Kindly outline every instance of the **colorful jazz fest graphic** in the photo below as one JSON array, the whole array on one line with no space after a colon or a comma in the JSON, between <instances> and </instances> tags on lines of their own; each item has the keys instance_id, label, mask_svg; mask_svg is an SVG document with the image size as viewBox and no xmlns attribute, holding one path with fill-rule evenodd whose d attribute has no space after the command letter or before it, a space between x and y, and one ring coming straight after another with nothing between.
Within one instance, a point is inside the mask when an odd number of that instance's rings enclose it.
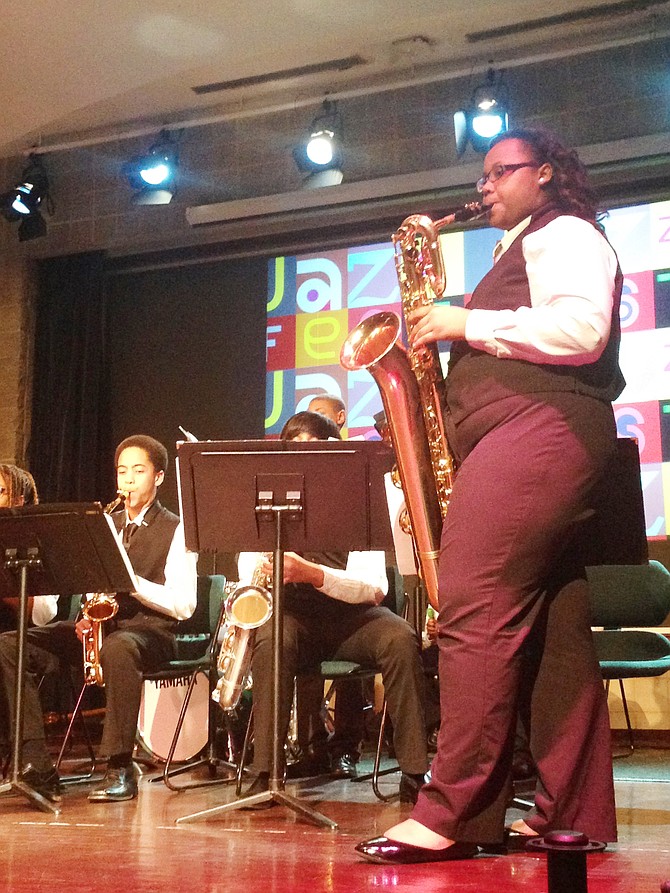
<instances>
[{"instance_id":1,"label":"colorful jazz fest graphic","mask_svg":"<svg viewBox=\"0 0 670 893\"><path fill-rule=\"evenodd\" d=\"M344 436L376 438L373 415L382 409L377 386L368 371L346 373L339 365L340 348L349 331L362 319L382 309L401 314L393 248L390 242L289 257L272 258L268 264L266 434L277 437L285 421L295 412L306 409L312 397L323 392L340 396L348 409ZM618 435L637 438L640 454L647 534L651 538L665 538L670 532L670 201L611 210L603 221L607 236L617 252L625 278L620 315L622 328L621 363L627 384L615 407ZM443 234L440 238L448 282L443 301L466 307L473 288L490 267L493 247L501 234L497 229L485 228ZM445 370L449 344L439 345Z\"/></svg>"}]
</instances>

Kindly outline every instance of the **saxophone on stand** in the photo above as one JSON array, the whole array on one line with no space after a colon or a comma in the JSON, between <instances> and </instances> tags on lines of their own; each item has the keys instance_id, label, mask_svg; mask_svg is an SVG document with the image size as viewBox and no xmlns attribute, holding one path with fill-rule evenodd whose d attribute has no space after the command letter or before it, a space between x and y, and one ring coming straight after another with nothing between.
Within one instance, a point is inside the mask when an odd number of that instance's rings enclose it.
<instances>
[{"instance_id":1,"label":"saxophone on stand","mask_svg":"<svg viewBox=\"0 0 670 893\"><path fill-rule=\"evenodd\" d=\"M350 332L341 349L340 363L348 372L367 368L379 387L397 463L397 474L404 493L407 509L406 532L411 534L421 575L431 606L438 608L438 559L442 522L446 514L453 484L454 464L445 433L442 415L444 384L437 345L432 344L416 349L404 347L401 341L402 322L396 313L384 311L366 318ZM434 221L423 215L409 215L392 236L403 316L408 333L412 331L411 314L420 307L429 306L445 292L446 280L439 242L439 230L448 225L483 216L488 210L481 204L474 202L450 211L444 218Z\"/></svg>"},{"instance_id":2,"label":"saxophone on stand","mask_svg":"<svg viewBox=\"0 0 670 893\"><path fill-rule=\"evenodd\" d=\"M211 698L225 711L232 711L238 706L243 691L250 685L250 669L256 630L271 618L273 606L271 590L272 576L263 572L263 564L272 558L272 553L262 553L257 561L250 584L234 584L226 599L224 608L226 621L217 664L220 676Z\"/></svg>"},{"instance_id":3,"label":"saxophone on stand","mask_svg":"<svg viewBox=\"0 0 670 893\"><path fill-rule=\"evenodd\" d=\"M82 604L81 615L90 622L91 627L82 631L83 663L84 679L85 685L97 685L104 688L103 672L100 661L100 653L103 637L103 623L113 618L118 611L118 603L113 594L97 592L86 597ZM126 495L123 491L119 491L116 498L103 509L105 514L110 514L117 508L125 503Z\"/></svg>"}]
</instances>

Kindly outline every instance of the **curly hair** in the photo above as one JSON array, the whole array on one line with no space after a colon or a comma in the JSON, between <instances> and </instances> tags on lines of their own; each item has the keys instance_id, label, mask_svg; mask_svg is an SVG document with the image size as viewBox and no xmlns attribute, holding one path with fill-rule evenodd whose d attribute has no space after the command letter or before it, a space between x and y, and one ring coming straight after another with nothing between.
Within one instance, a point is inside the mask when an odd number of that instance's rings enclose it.
<instances>
[{"instance_id":1,"label":"curly hair","mask_svg":"<svg viewBox=\"0 0 670 893\"><path fill-rule=\"evenodd\" d=\"M114 463L116 468L120 455L124 449L131 447L136 447L142 449L147 455L155 470L166 472L168 465L168 452L164 445L154 438L150 436L141 434L136 434L126 438L116 447Z\"/></svg>"},{"instance_id":2,"label":"curly hair","mask_svg":"<svg viewBox=\"0 0 670 893\"><path fill-rule=\"evenodd\" d=\"M308 434L320 440L336 439L341 440L341 436L337 424L327 417L317 412L303 411L297 413L287 420L280 434L280 439L286 441L293 440L301 434Z\"/></svg>"},{"instance_id":3,"label":"curly hair","mask_svg":"<svg viewBox=\"0 0 670 893\"><path fill-rule=\"evenodd\" d=\"M8 491L8 507L14 507L22 505L32 505L37 504L39 500L36 485L33 476L27 471L15 465L7 464L0 464L0 475L4 481Z\"/></svg>"},{"instance_id":4,"label":"curly hair","mask_svg":"<svg viewBox=\"0 0 670 893\"><path fill-rule=\"evenodd\" d=\"M506 140L515 139L524 142L531 150L534 160L539 165L546 163L551 164L553 176L547 187L547 194L560 210L588 221L602 231L603 227L598 222L599 213L595 193L589 181L588 171L577 155L576 151L565 146L554 134L547 130L527 128L516 128L499 135L490 142L491 147Z\"/></svg>"}]
</instances>

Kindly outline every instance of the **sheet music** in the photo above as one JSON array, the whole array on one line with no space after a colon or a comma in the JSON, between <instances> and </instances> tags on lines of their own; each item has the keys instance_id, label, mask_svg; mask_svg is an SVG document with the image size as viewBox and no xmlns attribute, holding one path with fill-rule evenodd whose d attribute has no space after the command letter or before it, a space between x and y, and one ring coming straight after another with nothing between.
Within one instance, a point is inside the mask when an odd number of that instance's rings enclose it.
<instances>
[{"instance_id":1,"label":"sheet music","mask_svg":"<svg viewBox=\"0 0 670 893\"><path fill-rule=\"evenodd\" d=\"M402 530L399 522L400 516L405 507L405 500L403 491L393 483L391 473L387 472L384 476L386 494L395 552L396 556L396 565L401 576L416 575L417 571L414 555L413 541L409 535Z\"/></svg>"},{"instance_id":2,"label":"sheet music","mask_svg":"<svg viewBox=\"0 0 670 893\"><path fill-rule=\"evenodd\" d=\"M125 565L129 575L133 583L133 591L137 590L137 577L131 563L126 550L122 543L119 533L116 528L111 515L104 514L104 517L114 536L114 539L117 545L119 553Z\"/></svg>"}]
</instances>

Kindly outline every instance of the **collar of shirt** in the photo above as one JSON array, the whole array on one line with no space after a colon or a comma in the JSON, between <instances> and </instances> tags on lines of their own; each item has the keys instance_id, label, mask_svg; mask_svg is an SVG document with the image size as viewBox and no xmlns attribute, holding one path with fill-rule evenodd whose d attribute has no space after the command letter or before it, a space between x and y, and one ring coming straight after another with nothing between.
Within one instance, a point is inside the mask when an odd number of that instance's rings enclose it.
<instances>
[{"instance_id":1,"label":"collar of shirt","mask_svg":"<svg viewBox=\"0 0 670 893\"><path fill-rule=\"evenodd\" d=\"M135 518L131 520L128 518L128 514L126 509L126 520L124 526L128 526L134 524L138 527L143 526L146 513L151 508L151 504L145 506Z\"/></svg>"},{"instance_id":2,"label":"collar of shirt","mask_svg":"<svg viewBox=\"0 0 670 893\"><path fill-rule=\"evenodd\" d=\"M505 232L500 240L496 244L493 251L494 264L500 257L510 246L520 233L529 225L532 215L529 215L512 229Z\"/></svg>"}]
</instances>

